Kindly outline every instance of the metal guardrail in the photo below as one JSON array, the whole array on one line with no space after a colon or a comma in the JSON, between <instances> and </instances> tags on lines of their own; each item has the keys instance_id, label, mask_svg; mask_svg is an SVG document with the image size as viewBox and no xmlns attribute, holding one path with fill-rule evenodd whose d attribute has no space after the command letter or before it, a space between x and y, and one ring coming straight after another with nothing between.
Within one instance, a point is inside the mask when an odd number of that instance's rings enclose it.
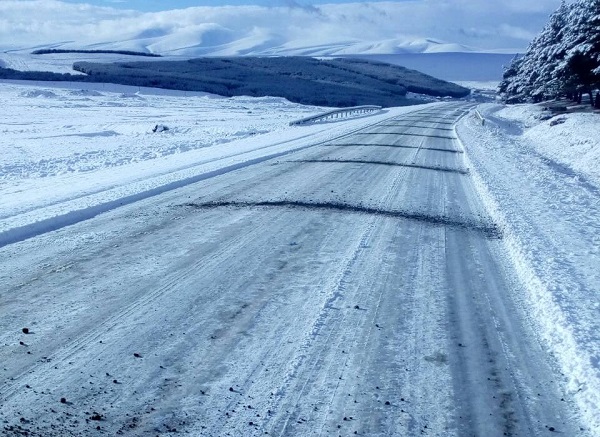
<instances>
[{"instance_id":1,"label":"metal guardrail","mask_svg":"<svg viewBox=\"0 0 600 437\"><path fill-rule=\"evenodd\" d=\"M372 112L379 111L383 108L381 106L367 105L360 106L344 108L323 113L313 116L290 122L290 126L307 124L330 120L339 119L359 114L366 114Z\"/></svg>"},{"instance_id":2,"label":"metal guardrail","mask_svg":"<svg viewBox=\"0 0 600 437\"><path fill-rule=\"evenodd\" d=\"M485 124L485 119L481 114L479 111L480 110L475 109L475 111L474 111L477 118L481 121L481 125L484 126Z\"/></svg>"}]
</instances>

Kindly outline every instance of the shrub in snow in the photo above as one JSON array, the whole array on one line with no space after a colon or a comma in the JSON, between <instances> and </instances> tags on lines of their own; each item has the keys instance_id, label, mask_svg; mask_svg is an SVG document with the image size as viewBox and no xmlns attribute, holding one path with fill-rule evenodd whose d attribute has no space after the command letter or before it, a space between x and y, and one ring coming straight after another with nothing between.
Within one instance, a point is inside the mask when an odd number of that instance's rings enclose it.
<instances>
[{"instance_id":1,"label":"shrub in snow","mask_svg":"<svg viewBox=\"0 0 600 437\"><path fill-rule=\"evenodd\" d=\"M80 89L82 90L78 90L72 91L71 90L70 95L77 96L103 96L103 94L97 91L93 90L88 90Z\"/></svg>"},{"instance_id":2,"label":"shrub in snow","mask_svg":"<svg viewBox=\"0 0 600 437\"><path fill-rule=\"evenodd\" d=\"M152 130L152 132L157 133L158 133L170 130L169 129L167 126L160 124L156 124Z\"/></svg>"},{"instance_id":3,"label":"shrub in snow","mask_svg":"<svg viewBox=\"0 0 600 437\"><path fill-rule=\"evenodd\" d=\"M54 98L58 96L54 93L55 92L44 90L32 90L25 92L21 93L21 97L36 98L40 97L47 98Z\"/></svg>"},{"instance_id":4,"label":"shrub in snow","mask_svg":"<svg viewBox=\"0 0 600 437\"><path fill-rule=\"evenodd\" d=\"M144 98L138 94L136 93L123 93L119 96L122 98L133 99L138 99L143 100Z\"/></svg>"}]
</instances>

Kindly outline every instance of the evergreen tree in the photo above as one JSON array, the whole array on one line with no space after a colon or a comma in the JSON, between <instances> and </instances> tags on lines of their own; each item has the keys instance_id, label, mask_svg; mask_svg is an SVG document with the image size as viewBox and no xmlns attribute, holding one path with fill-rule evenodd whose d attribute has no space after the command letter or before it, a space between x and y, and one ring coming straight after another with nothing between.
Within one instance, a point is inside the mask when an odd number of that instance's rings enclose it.
<instances>
[{"instance_id":1,"label":"evergreen tree","mask_svg":"<svg viewBox=\"0 0 600 437\"><path fill-rule=\"evenodd\" d=\"M592 90L600 86L600 0L581 0L570 5L563 1L557 11L551 15L548 23L537 37L532 41L523 57L514 60L511 66L505 71L503 80L498 88L506 101L520 101L529 99L536 101L565 94L580 100L582 91L588 93L593 104Z\"/></svg>"},{"instance_id":2,"label":"evergreen tree","mask_svg":"<svg viewBox=\"0 0 600 437\"><path fill-rule=\"evenodd\" d=\"M564 91L585 92L589 94L591 103L593 104L593 89L600 85L600 0L586 0L575 3L568 17L569 30L563 43L566 56L557 69L557 78L562 82Z\"/></svg>"},{"instance_id":3,"label":"evergreen tree","mask_svg":"<svg viewBox=\"0 0 600 437\"><path fill-rule=\"evenodd\" d=\"M519 97L518 86L519 88L518 78L521 73L521 68L524 58L516 56L512 61L509 67L506 68L503 75L503 80L499 83L498 92L502 95L506 96L506 100L511 100L515 102L519 102Z\"/></svg>"},{"instance_id":4,"label":"evergreen tree","mask_svg":"<svg viewBox=\"0 0 600 437\"><path fill-rule=\"evenodd\" d=\"M535 100L540 100L547 96L554 96L559 92L560 85L556 78L556 70L561 60L565 57L566 51L563 44L568 28L567 20L572 7L563 1L557 11L551 15L548 23L535 41L535 45L531 49L529 55L526 69L522 72L528 84L524 87L524 92Z\"/></svg>"}]
</instances>

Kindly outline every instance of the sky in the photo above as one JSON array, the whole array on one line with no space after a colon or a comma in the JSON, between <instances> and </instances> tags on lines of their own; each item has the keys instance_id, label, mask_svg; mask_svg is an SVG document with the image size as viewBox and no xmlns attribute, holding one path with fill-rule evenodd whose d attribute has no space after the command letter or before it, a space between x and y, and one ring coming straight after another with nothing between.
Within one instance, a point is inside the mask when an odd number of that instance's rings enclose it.
<instances>
[{"instance_id":1,"label":"sky","mask_svg":"<svg viewBox=\"0 0 600 437\"><path fill-rule=\"evenodd\" d=\"M66 0L71 3L86 3L101 6L109 6L124 9L133 9L146 12L157 11L163 11L173 9L180 9L201 6L211 6L215 7L229 5L237 6L242 5L255 5L269 7L296 5L294 6L311 6L323 4L331 4L348 3L351 1L345 0L242 0L228 0L224 1L210 0L94 0L90 1L70 0Z\"/></svg>"},{"instance_id":2,"label":"sky","mask_svg":"<svg viewBox=\"0 0 600 437\"><path fill-rule=\"evenodd\" d=\"M216 54L243 54L254 50L294 50L299 47L352 46L354 51L361 50L385 52L418 51L428 46L427 39L447 44L448 49L465 47L479 51L522 51L543 26L549 15L560 5L560 0L405 0L373 2L346 2L336 0L229 0L225 3L207 0L0 0L0 49L5 50L55 44L85 48L117 41L116 48L149 50L160 53L195 50L198 54L209 53L215 47L226 48Z\"/></svg>"}]
</instances>

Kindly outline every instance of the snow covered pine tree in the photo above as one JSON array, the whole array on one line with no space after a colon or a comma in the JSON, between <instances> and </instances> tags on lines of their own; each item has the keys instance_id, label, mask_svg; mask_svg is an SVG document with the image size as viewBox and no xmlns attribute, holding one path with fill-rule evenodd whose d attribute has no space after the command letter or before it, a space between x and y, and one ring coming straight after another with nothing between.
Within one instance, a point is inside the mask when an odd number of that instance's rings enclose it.
<instances>
[{"instance_id":1,"label":"snow covered pine tree","mask_svg":"<svg viewBox=\"0 0 600 437\"><path fill-rule=\"evenodd\" d=\"M505 71L499 90L505 101L510 103L522 101L540 101L565 95L581 102L582 93L590 94L590 104L595 104L592 92L600 87L600 0L580 0L570 5L563 1L560 6L550 17L549 21L542 31L530 44L523 56L514 59L511 65Z\"/></svg>"}]
</instances>

